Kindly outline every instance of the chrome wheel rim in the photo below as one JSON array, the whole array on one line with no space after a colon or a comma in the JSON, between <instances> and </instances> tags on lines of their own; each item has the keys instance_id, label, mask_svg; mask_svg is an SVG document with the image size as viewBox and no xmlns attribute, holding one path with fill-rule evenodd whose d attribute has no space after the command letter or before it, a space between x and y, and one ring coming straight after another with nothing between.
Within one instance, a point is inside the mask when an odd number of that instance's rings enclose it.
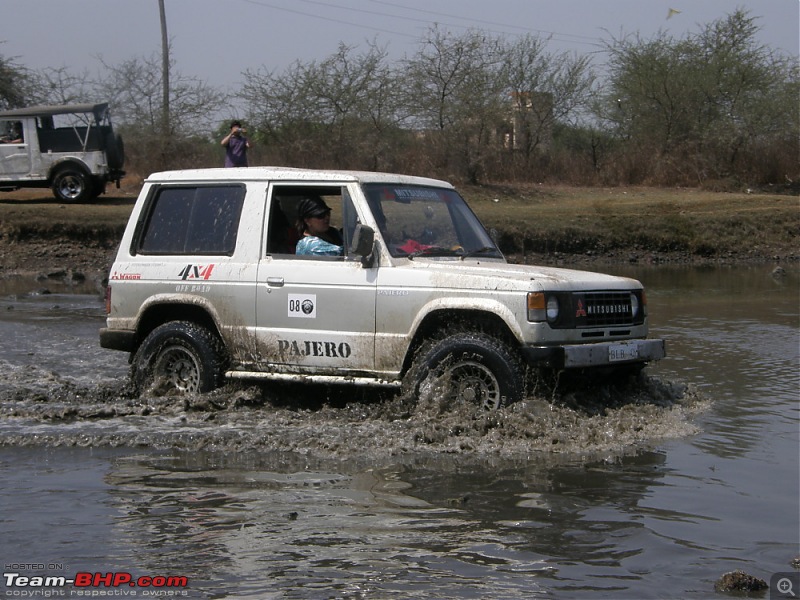
<instances>
[{"instance_id":1,"label":"chrome wheel rim","mask_svg":"<svg viewBox=\"0 0 800 600\"><path fill-rule=\"evenodd\" d=\"M154 368L154 379L159 382L164 382L170 387L182 392L196 393L200 387L200 367L194 356L181 346L170 346L162 351L159 356Z\"/></svg>"},{"instance_id":2,"label":"chrome wheel rim","mask_svg":"<svg viewBox=\"0 0 800 600\"><path fill-rule=\"evenodd\" d=\"M453 365L447 369L445 374L450 381L450 396L453 401L476 405L487 411L497 410L502 405L502 399L499 382L491 370L481 363L470 361L464 361Z\"/></svg>"},{"instance_id":3,"label":"chrome wheel rim","mask_svg":"<svg viewBox=\"0 0 800 600\"><path fill-rule=\"evenodd\" d=\"M58 188L59 194L70 199L74 199L81 195L82 190L82 186L79 178L72 175L71 175L60 178Z\"/></svg>"}]
</instances>

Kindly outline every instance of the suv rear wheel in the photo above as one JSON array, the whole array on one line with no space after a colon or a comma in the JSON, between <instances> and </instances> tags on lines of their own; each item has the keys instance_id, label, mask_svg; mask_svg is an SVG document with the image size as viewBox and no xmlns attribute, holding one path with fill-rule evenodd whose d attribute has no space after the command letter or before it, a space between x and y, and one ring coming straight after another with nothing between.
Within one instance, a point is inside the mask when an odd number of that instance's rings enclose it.
<instances>
[{"instance_id":1,"label":"suv rear wheel","mask_svg":"<svg viewBox=\"0 0 800 600\"><path fill-rule=\"evenodd\" d=\"M69 166L58 171L53 179L52 188L55 197L64 202L84 202L90 200L94 197L92 193L92 180L81 168Z\"/></svg>"},{"instance_id":2,"label":"suv rear wheel","mask_svg":"<svg viewBox=\"0 0 800 600\"><path fill-rule=\"evenodd\" d=\"M456 404L465 403L476 405L488 411L493 410L522 399L525 391L525 370L515 352L504 342L488 334L480 332L462 332L430 340L421 346L404 380L403 391L418 398L428 390L441 390L448 400Z\"/></svg>"},{"instance_id":3,"label":"suv rear wheel","mask_svg":"<svg viewBox=\"0 0 800 600\"><path fill-rule=\"evenodd\" d=\"M140 346L133 359L132 380L135 390L140 393L152 386L159 394L176 393L182 394L205 393L222 385L226 363L224 349L218 337L207 329L194 323L183 321L176 321L163 324L152 331Z\"/></svg>"}]
</instances>

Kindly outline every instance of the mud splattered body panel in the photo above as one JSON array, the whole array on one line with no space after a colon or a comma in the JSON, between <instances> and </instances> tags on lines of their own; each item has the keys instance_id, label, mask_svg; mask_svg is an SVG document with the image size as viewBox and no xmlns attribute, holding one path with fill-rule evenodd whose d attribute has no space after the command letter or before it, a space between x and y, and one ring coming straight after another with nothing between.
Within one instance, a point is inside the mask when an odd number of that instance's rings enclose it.
<instances>
[{"instance_id":1,"label":"mud splattered body panel","mask_svg":"<svg viewBox=\"0 0 800 600\"><path fill-rule=\"evenodd\" d=\"M483 227L451 185L441 181L390 174L260 167L245 169L216 169L155 173L145 182L110 274L107 327L100 332L103 347L135 352L148 333L164 322L183 319L200 324L222 340L228 361L228 375L243 377L314 377L382 384L398 384L414 360L414 354L431 336L445 337L449 330L471 330L498 337L519 360L566 369L644 363L664 357L664 341L647 339L646 300L641 284L635 280L588 272L508 264ZM293 249L303 231L296 229L300 208L308 197L325 204L343 245L340 256L298 256Z\"/></svg>"}]
</instances>

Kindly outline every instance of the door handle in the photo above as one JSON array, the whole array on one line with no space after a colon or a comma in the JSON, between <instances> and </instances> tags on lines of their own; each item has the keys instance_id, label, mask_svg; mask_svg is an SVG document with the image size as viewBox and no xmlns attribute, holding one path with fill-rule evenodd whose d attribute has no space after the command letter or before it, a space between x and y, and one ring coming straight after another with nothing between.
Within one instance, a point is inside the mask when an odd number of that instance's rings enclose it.
<instances>
[{"instance_id":1,"label":"door handle","mask_svg":"<svg viewBox=\"0 0 800 600\"><path fill-rule=\"evenodd\" d=\"M284 278L280 277L268 277L266 281L268 286L275 287L282 287L284 284Z\"/></svg>"}]
</instances>

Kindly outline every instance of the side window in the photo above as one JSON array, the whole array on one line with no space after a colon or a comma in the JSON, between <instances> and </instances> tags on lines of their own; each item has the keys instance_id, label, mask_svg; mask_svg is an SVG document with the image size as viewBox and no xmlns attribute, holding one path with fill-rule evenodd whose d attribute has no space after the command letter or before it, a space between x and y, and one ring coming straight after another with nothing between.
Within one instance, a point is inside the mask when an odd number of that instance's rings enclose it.
<instances>
[{"instance_id":1,"label":"side window","mask_svg":"<svg viewBox=\"0 0 800 600\"><path fill-rule=\"evenodd\" d=\"M0 120L0 143L21 143L24 141L22 124L20 121L8 120Z\"/></svg>"},{"instance_id":2,"label":"side window","mask_svg":"<svg viewBox=\"0 0 800 600\"><path fill-rule=\"evenodd\" d=\"M354 229L357 216L354 207L345 187L338 185L302 185L280 184L272 187L270 202L270 218L267 241L267 254L295 256L300 259L333 260L343 260L348 239ZM322 214L327 206L330 210L330 217L310 222L302 217L301 211L310 204L316 207L315 213ZM304 238L315 237L313 241Z\"/></svg>"},{"instance_id":3,"label":"side window","mask_svg":"<svg viewBox=\"0 0 800 600\"><path fill-rule=\"evenodd\" d=\"M172 186L158 188L150 201L143 227L139 236L136 251L143 254L206 255L233 255L246 187L239 185L218 186Z\"/></svg>"}]
</instances>

